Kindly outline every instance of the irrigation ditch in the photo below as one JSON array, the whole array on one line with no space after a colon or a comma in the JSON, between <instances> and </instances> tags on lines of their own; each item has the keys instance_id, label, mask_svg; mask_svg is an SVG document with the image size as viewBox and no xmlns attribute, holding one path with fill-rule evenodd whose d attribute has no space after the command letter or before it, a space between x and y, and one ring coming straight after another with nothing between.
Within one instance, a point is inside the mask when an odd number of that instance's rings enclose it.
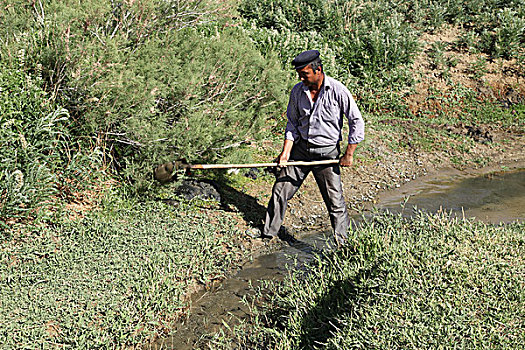
<instances>
[{"instance_id":1,"label":"irrigation ditch","mask_svg":"<svg viewBox=\"0 0 525 350\"><path fill-rule=\"evenodd\" d=\"M509 164L477 169L460 170L453 168L442 169L408 182L392 190L380 192L376 203L370 203L362 213L354 216L354 229L359 229L359 221L366 220L379 211L388 211L409 217L419 210L430 212L444 212L456 217L498 224L525 220L525 161L513 161ZM182 349L209 348L210 335L219 331L229 330L250 315L249 306L245 303L261 280L281 280L287 275L287 266L291 266L295 269L299 268L318 254L330 249L330 232L321 229L316 231L300 230L294 231L297 241L292 243L284 244L275 252L258 256L248 262L235 274L209 290L202 290L193 295L188 317L178 323L169 337L161 339L151 345L151 349Z\"/></svg>"}]
</instances>

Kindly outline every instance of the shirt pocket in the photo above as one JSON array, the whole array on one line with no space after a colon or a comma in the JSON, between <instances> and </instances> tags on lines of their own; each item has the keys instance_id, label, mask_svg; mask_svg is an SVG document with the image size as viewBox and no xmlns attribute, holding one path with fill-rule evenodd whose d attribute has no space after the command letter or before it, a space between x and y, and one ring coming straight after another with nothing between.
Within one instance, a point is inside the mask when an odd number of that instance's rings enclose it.
<instances>
[{"instance_id":1,"label":"shirt pocket","mask_svg":"<svg viewBox=\"0 0 525 350\"><path fill-rule=\"evenodd\" d=\"M321 116L324 123L333 124L338 124L340 117L340 109L339 105L336 100L332 102L329 102L323 105L323 109L321 113Z\"/></svg>"},{"instance_id":2,"label":"shirt pocket","mask_svg":"<svg viewBox=\"0 0 525 350\"><path fill-rule=\"evenodd\" d=\"M311 118L312 110L311 109L301 108L299 110L299 119L298 121L301 126L306 126L310 124L311 123L310 118Z\"/></svg>"}]
</instances>

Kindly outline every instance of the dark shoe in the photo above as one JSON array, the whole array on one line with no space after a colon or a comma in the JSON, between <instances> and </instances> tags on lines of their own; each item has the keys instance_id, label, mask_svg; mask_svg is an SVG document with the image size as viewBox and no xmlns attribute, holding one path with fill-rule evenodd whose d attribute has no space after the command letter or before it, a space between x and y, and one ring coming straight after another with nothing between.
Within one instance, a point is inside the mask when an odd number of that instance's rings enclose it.
<instances>
[{"instance_id":1,"label":"dark shoe","mask_svg":"<svg viewBox=\"0 0 525 350\"><path fill-rule=\"evenodd\" d=\"M284 226L281 226L281 227L278 233L278 236L281 240L290 244L297 242L297 239L291 234L288 231Z\"/></svg>"},{"instance_id":2,"label":"dark shoe","mask_svg":"<svg viewBox=\"0 0 525 350\"><path fill-rule=\"evenodd\" d=\"M275 238L277 238L277 236L275 236L267 235L263 234L261 229L257 227L253 227L245 231L245 234L252 238L260 239L265 240L271 240Z\"/></svg>"},{"instance_id":3,"label":"dark shoe","mask_svg":"<svg viewBox=\"0 0 525 350\"><path fill-rule=\"evenodd\" d=\"M279 237L277 236L266 235L261 233L259 237L260 238L266 240L266 239L269 240L277 239Z\"/></svg>"}]
</instances>

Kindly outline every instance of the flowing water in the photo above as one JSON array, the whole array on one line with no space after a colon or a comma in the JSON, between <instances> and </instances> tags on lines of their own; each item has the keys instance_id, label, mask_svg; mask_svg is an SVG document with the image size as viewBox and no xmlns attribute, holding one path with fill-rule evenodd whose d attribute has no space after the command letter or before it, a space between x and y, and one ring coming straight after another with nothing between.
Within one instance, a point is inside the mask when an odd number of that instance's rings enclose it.
<instances>
[{"instance_id":1,"label":"flowing water","mask_svg":"<svg viewBox=\"0 0 525 350\"><path fill-rule=\"evenodd\" d=\"M400 213L409 217L417 208L428 212L447 211L454 215L497 224L502 222L525 221L525 169L506 173L495 173L474 177L458 172L449 172L438 177L418 180L404 186L401 190L380 196L378 206L382 209ZM300 263L311 258L316 250L327 249L326 243L329 232L306 235L295 243L287 246L275 253L259 257L248 263L234 276L226 280L213 290L201 292L193 296L190 317L179 324L171 336L156 343L152 348L173 349L191 349L198 348L205 336L227 325L232 325L247 315L248 309L241 300L250 293L252 285L256 285L259 280L282 279L286 271L285 266L295 261Z\"/></svg>"}]
</instances>

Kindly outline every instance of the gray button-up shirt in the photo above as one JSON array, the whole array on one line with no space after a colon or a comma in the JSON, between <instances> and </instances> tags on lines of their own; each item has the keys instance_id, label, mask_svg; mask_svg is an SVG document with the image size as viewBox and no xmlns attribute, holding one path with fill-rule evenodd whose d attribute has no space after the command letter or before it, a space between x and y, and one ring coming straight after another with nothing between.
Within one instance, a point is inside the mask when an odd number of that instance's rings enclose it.
<instances>
[{"instance_id":1,"label":"gray button-up shirt","mask_svg":"<svg viewBox=\"0 0 525 350\"><path fill-rule=\"evenodd\" d=\"M309 89L301 82L295 85L291 92L287 112L288 123L286 129L285 138L289 140L295 141L301 138L319 146L334 145L342 140L342 135L343 117L346 116L349 124L349 132L348 143L355 144L361 142L364 138L364 121L355 101L347 88L341 83L325 74L324 81L315 104L312 100Z\"/></svg>"}]
</instances>

